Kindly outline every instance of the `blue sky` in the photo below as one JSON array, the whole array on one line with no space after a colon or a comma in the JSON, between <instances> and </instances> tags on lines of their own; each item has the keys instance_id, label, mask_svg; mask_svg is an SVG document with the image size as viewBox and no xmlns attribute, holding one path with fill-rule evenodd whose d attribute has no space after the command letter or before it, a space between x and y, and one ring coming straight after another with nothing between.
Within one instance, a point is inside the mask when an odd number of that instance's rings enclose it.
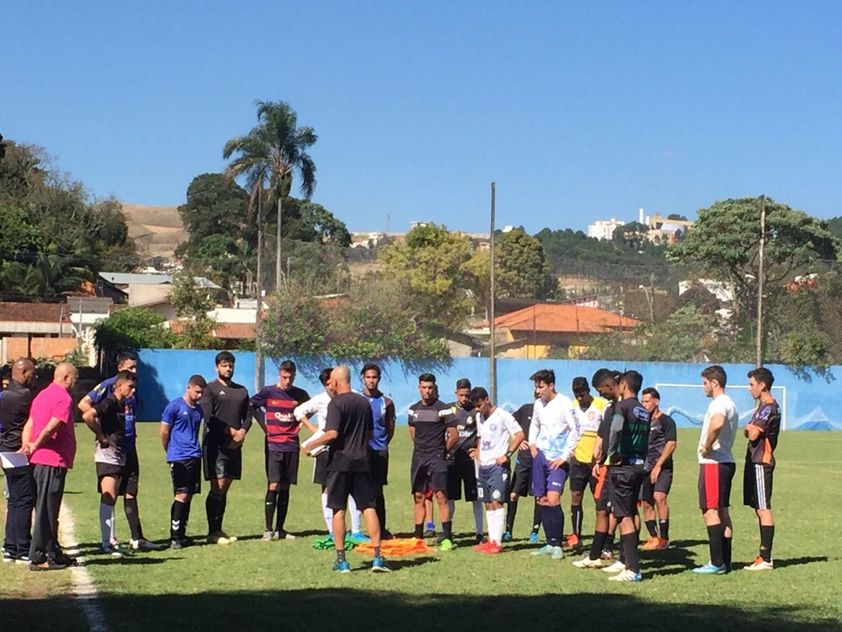
<instances>
[{"instance_id":1,"label":"blue sky","mask_svg":"<svg viewBox=\"0 0 842 632\"><path fill-rule=\"evenodd\" d=\"M496 180L498 225L581 229L596 218L636 219L637 209L691 215L719 199L764 193L822 218L842 215L842 46L839 30L842 3L830 1L793 2L394 2L19 2L4 5L0 82L0 131L9 139L45 146L61 168L83 182L95 196L154 205L179 205L193 176L225 168L220 152L227 139L247 132L255 123L255 100L287 100L320 137L312 152L319 172L314 198L356 230L406 230L410 220L432 220L460 230L487 231L490 181Z\"/></svg>"}]
</instances>

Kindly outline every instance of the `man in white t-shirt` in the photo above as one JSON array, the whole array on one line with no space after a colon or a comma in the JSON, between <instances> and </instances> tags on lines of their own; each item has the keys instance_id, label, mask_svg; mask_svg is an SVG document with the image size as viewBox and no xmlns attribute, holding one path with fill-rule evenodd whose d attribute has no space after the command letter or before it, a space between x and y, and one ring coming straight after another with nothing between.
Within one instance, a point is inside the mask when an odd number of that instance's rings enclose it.
<instances>
[{"instance_id":1,"label":"man in white t-shirt","mask_svg":"<svg viewBox=\"0 0 842 632\"><path fill-rule=\"evenodd\" d=\"M475 546L476 551L488 554L495 554L502 551L502 537L505 530L505 512L504 505L508 488L509 468L509 460L525 437L521 427L510 413L492 403L486 390L481 387L476 387L471 390L469 397L477 413L477 447L470 450L469 454L479 463L477 482L478 499L485 504L488 532L488 541Z\"/></svg>"},{"instance_id":2,"label":"man in white t-shirt","mask_svg":"<svg viewBox=\"0 0 842 632\"><path fill-rule=\"evenodd\" d=\"M709 537L710 559L708 563L692 570L697 574L720 575L730 571L731 563L732 524L729 511L731 484L735 471L735 464L732 449L738 426L738 413L734 402L725 392L727 377L725 370L719 365L706 367L701 373L704 392L707 397L712 398L705 415L698 448L698 458L700 466L698 485L700 506Z\"/></svg>"}]
</instances>

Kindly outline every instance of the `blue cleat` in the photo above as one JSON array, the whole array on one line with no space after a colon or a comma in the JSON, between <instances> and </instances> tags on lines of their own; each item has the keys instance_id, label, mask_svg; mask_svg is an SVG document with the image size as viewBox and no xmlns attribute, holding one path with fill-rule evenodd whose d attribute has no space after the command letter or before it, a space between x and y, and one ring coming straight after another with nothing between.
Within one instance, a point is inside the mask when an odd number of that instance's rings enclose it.
<instances>
[{"instance_id":1,"label":"blue cleat","mask_svg":"<svg viewBox=\"0 0 842 632\"><path fill-rule=\"evenodd\" d=\"M539 542L539 536L538 532L532 532L530 535L529 539L529 543L534 544L538 544Z\"/></svg>"},{"instance_id":2,"label":"blue cleat","mask_svg":"<svg viewBox=\"0 0 842 632\"><path fill-rule=\"evenodd\" d=\"M512 541L513 537L512 533L509 531L505 531L502 537L502 541L504 542L508 542Z\"/></svg>"},{"instance_id":3,"label":"blue cleat","mask_svg":"<svg viewBox=\"0 0 842 632\"><path fill-rule=\"evenodd\" d=\"M721 575L725 574L727 570L725 565L717 566L709 562L702 566L692 569L692 572L697 574L704 575Z\"/></svg>"},{"instance_id":4,"label":"blue cleat","mask_svg":"<svg viewBox=\"0 0 842 632\"><path fill-rule=\"evenodd\" d=\"M360 531L355 532L351 532L349 536L352 541L357 544L369 542L370 538Z\"/></svg>"},{"instance_id":5,"label":"blue cleat","mask_svg":"<svg viewBox=\"0 0 842 632\"><path fill-rule=\"evenodd\" d=\"M333 571L337 573L350 573L351 569L349 562L345 560L340 561L338 559L333 566Z\"/></svg>"},{"instance_id":6,"label":"blue cleat","mask_svg":"<svg viewBox=\"0 0 842 632\"><path fill-rule=\"evenodd\" d=\"M382 556L378 556L373 559L371 568L371 572L387 573L391 572L391 569L386 562L386 561Z\"/></svg>"}]
</instances>

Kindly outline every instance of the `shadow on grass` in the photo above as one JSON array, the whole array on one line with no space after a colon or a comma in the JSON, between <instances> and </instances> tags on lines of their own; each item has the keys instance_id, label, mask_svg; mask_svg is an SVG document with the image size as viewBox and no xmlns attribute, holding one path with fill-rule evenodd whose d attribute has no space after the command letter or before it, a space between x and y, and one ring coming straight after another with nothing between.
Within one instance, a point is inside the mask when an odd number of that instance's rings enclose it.
<instances>
[{"instance_id":1,"label":"shadow on grass","mask_svg":"<svg viewBox=\"0 0 842 632\"><path fill-rule=\"evenodd\" d=\"M839 620L809 620L809 612L790 606L746 609L719 604L658 604L640 599L633 594L600 594L584 593L568 595L549 594L529 596L406 595L388 591L388 576L382 576L384 590L361 590L350 587L356 574L350 574L348 588L338 589L249 592L212 592L184 595L161 594L148 596L101 594L98 600L105 614L108 630L125 632L165 629L228 630L271 630L282 626L284 630L402 630L431 630L431 612L466 629L509 632L521 628L555 630L593 629L594 612L601 622L611 622L626 630L651 629L751 632L797 632L809 625L812 632L839 631ZM14 628L15 619L28 630L38 630L39 619L24 616L39 602L0 599L5 623ZM51 600L51 607L60 607L66 597Z\"/></svg>"}]
</instances>

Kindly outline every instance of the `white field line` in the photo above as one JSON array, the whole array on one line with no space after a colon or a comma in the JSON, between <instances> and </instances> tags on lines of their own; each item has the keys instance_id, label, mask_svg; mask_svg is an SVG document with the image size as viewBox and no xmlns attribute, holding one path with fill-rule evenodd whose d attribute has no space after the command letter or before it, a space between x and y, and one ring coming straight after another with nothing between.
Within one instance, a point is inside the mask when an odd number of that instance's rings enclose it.
<instances>
[{"instance_id":1,"label":"white field line","mask_svg":"<svg viewBox=\"0 0 842 632\"><path fill-rule=\"evenodd\" d=\"M79 565L70 568L73 594L79 601L88 623L88 627L91 632L107 632L108 628L102 611L97 600L97 590L89 573L84 564L84 560L80 558ZM73 514L67 504L63 502L60 509L59 525L60 539L64 548L69 549L76 548L78 543L75 532L75 522Z\"/></svg>"}]
</instances>

